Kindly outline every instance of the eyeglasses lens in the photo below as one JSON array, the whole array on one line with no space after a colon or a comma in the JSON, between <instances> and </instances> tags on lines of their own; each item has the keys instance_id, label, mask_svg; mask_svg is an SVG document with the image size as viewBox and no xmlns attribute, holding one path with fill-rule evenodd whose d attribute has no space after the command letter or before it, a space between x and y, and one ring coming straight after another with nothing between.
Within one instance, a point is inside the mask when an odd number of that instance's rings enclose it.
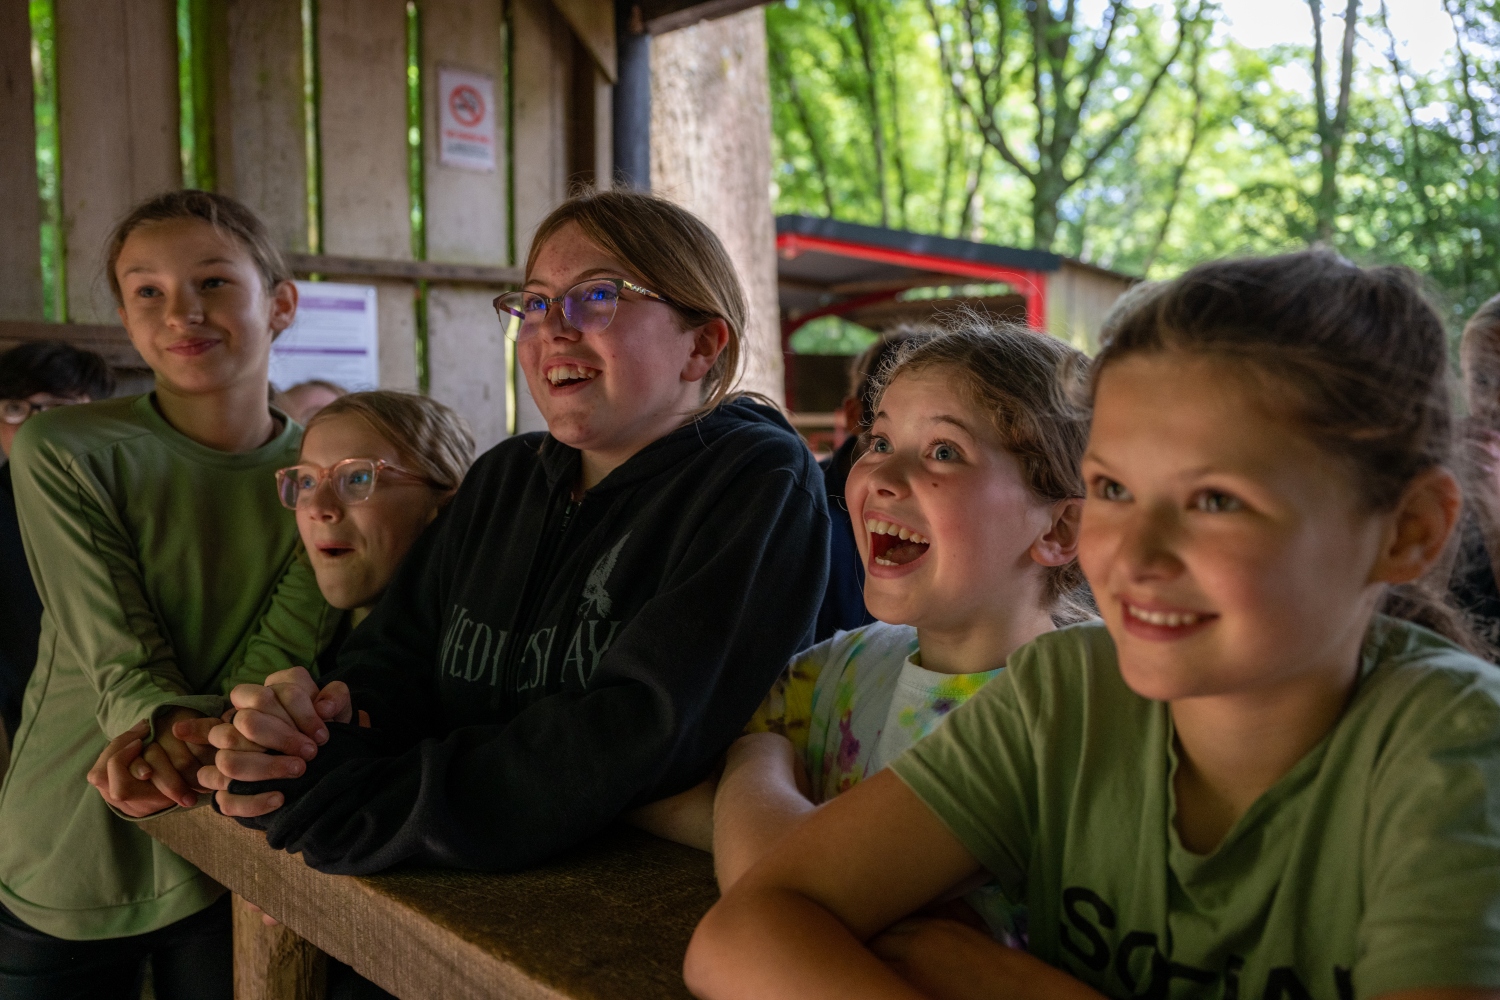
<instances>
[{"instance_id":1,"label":"eyeglasses lens","mask_svg":"<svg viewBox=\"0 0 1500 1000\"><path fill-rule=\"evenodd\" d=\"M340 463L334 474L334 489L339 498L346 503L358 503L368 500L372 494L376 479L376 471L374 463L363 460Z\"/></svg>"},{"instance_id":2,"label":"eyeglasses lens","mask_svg":"<svg viewBox=\"0 0 1500 1000\"><path fill-rule=\"evenodd\" d=\"M597 282L576 286L568 291L563 302L564 314L572 328L584 333L598 333L608 327L616 312L619 296L618 288L611 282Z\"/></svg>"}]
</instances>

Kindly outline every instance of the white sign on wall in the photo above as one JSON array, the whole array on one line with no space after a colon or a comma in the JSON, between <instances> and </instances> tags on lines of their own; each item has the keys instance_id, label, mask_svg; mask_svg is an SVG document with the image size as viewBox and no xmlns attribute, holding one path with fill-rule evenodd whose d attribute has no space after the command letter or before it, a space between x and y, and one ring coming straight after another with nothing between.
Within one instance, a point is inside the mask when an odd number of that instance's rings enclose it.
<instances>
[{"instance_id":1,"label":"white sign on wall","mask_svg":"<svg viewBox=\"0 0 1500 1000\"><path fill-rule=\"evenodd\" d=\"M269 378L278 391L312 379L328 380L353 392L378 388L377 289L373 286L324 282L297 281L299 304L295 322L272 343Z\"/></svg>"},{"instance_id":2,"label":"white sign on wall","mask_svg":"<svg viewBox=\"0 0 1500 1000\"><path fill-rule=\"evenodd\" d=\"M496 112L494 100L494 80L491 76L459 70L439 68L439 159L442 164L471 170L492 172L496 170Z\"/></svg>"}]
</instances>

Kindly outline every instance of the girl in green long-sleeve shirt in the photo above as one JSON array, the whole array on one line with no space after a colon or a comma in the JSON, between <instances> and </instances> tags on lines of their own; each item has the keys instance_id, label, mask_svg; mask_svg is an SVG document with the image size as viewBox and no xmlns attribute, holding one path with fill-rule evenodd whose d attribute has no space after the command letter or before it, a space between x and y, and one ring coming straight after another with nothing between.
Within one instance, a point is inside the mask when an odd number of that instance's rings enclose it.
<instances>
[{"instance_id":1,"label":"girl in green long-sleeve shirt","mask_svg":"<svg viewBox=\"0 0 1500 1000\"><path fill-rule=\"evenodd\" d=\"M296 287L260 223L247 209L222 196L184 190L146 202L120 225L111 243L108 274L132 342L156 373L154 393L46 413L22 427L12 457L17 505L29 562L45 608L38 658L0 798L0 1000L11 995L128 995L150 957L158 997L230 996L228 909L212 906L224 890L129 822L131 817L197 802L195 748L173 735L173 724L223 711L230 688L295 665L311 666L338 619L320 595L291 516L276 500L274 471L296 461L302 428L266 405L270 342L296 314Z\"/></svg>"}]
</instances>

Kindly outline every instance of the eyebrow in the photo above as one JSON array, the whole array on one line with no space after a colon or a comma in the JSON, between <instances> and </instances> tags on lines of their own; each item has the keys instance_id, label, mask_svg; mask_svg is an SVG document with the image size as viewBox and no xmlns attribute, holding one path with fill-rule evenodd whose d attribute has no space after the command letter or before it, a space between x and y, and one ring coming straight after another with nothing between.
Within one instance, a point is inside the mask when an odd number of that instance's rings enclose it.
<instances>
[{"instance_id":1,"label":"eyebrow","mask_svg":"<svg viewBox=\"0 0 1500 1000\"><path fill-rule=\"evenodd\" d=\"M201 266L217 264L232 264L237 263L232 259L220 256L215 256L199 260L194 266ZM142 273L153 273L156 269L151 266L142 264L128 269L123 273L127 275Z\"/></svg>"}]
</instances>

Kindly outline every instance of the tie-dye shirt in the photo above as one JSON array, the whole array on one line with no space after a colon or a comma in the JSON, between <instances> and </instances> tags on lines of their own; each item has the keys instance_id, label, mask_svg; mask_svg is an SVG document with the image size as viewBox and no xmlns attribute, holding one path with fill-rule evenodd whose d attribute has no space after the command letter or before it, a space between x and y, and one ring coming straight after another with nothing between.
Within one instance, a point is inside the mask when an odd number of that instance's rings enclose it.
<instances>
[{"instance_id":1,"label":"tie-dye shirt","mask_svg":"<svg viewBox=\"0 0 1500 1000\"><path fill-rule=\"evenodd\" d=\"M852 631L838 633L794 657L748 725L748 732L771 731L783 734L795 745L809 776L814 803L825 802L878 771L934 729L954 710L1000 671L955 675L939 673L921 668L915 628L878 622Z\"/></svg>"}]
</instances>

